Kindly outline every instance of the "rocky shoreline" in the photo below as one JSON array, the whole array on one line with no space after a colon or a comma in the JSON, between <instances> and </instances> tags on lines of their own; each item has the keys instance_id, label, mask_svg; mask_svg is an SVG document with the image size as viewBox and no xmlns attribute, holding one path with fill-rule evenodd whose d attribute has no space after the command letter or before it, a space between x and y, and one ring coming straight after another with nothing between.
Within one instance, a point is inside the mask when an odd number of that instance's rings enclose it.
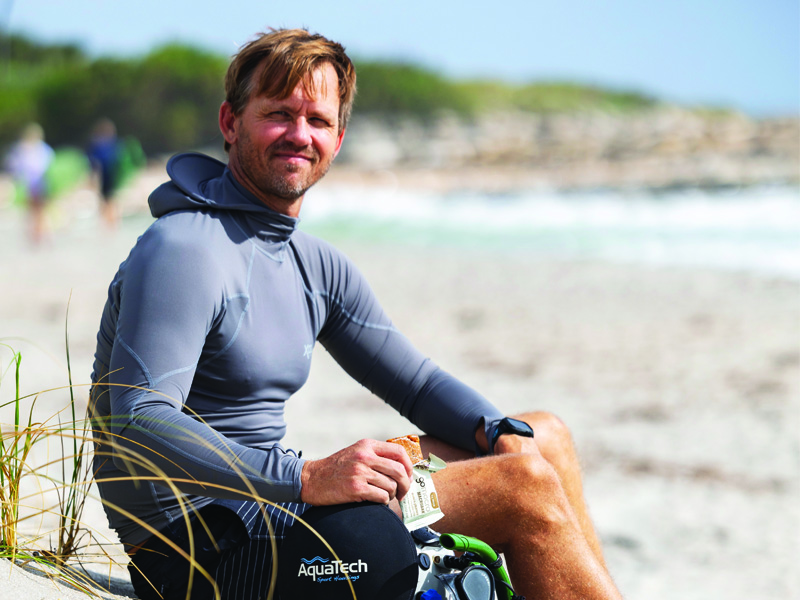
<instances>
[{"instance_id":1,"label":"rocky shoreline","mask_svg":"<svg viewBox=\"0 0 800 600\"><path fill-rule=\"evenodd\" d=\"M348 130L348 139L337 162L337 170L364 178L383 177L386 170L407 173L408 181L434 182L441 187L484 189L553 188L559 189L720 187L800 183L800 117L755 120L739 113L715 113L672 107L665 107L632 114L588 113L546 115L520 112L488 114L468 119L449 114L428 122L406 118L355 117Z\"/></svg>"}]
</instances>

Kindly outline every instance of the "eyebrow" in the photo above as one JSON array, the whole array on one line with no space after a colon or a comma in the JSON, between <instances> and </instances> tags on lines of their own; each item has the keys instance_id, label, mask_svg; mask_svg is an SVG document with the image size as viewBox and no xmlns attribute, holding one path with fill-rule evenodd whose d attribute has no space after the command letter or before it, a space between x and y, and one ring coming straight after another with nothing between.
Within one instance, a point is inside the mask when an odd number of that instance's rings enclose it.
<instances>
[{"instance_id":1,"label":"eyebrow","mask_svg":"<svg viewBox=\"0 0 800 600\"><path fill-rule=\"evenodd\" d=\"M296 102L291 101L291 97L283 99L269 98L262 97L262 100L257 107L257 110L262 113L268 113L277 110L286 110L290 112L295 112ZM321 107L317 108L313 108L308 112L308 116L321 118L331 122L338 121L338 112L335 110L328 111Z\"/></svg>"}]
</instances>

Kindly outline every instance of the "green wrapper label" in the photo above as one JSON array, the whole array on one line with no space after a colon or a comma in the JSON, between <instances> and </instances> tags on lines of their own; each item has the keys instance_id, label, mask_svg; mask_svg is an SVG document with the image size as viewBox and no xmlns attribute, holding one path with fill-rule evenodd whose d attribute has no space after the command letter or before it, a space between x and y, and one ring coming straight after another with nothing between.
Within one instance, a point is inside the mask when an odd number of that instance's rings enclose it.
<instances>
[{"instance_id":1,"label":"green wrapper label","mask_svg":"<svg viewBox=\"0 0 800 600\"><path fill-rule=\"evenodd\" d=\"M412 483L409 491L400 502L404 523L409 530L413 530L427 526L441 519L444 515L439 505L439 501L431 474L447 466L444 462L434 455L430 455L429 460L420 462L413 466Z\"/></svg>"}]
</instances>

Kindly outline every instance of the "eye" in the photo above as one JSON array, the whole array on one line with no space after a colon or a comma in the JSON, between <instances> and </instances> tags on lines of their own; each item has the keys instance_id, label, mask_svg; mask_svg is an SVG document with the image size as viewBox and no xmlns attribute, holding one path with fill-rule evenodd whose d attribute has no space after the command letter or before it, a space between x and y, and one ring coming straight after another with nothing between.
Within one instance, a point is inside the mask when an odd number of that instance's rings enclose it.
<instances>
[{"instance_id":1,"label":"eye","mask_svg":"<svg viewBox=\"0 0 800 600\"><path fill-rule=\"evenodd\" d=\"M309 119L309 123L317 127L329 127L331 126L330 122L326 119L321 117L312 117Z\"/></svg>"}]
</instances>

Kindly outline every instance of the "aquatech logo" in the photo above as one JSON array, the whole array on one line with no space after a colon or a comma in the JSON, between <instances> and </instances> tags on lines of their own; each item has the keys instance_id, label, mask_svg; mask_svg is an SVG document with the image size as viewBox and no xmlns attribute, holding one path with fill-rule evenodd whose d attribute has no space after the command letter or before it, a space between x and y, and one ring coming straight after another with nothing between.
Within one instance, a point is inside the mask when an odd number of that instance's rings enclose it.
<instances>
[{"instance_id":1,"label":"aquatech logo","mask_svg":"<svg viewBox=\"0 0 800 600\"><path fill-rule=\"evenodd\" d=\"M301 562L298 573L298 577L303 576L311 577L315 581L323 582L330 581L345 581L348 575L351 581L357 580L360 575L353 575L368 572L368 564L360 559L356 562L350 563L345 563L341 561L333 561L329 558L324 558L317 556L311 559L301 558Z\"/></svg>"}]
</instances>

